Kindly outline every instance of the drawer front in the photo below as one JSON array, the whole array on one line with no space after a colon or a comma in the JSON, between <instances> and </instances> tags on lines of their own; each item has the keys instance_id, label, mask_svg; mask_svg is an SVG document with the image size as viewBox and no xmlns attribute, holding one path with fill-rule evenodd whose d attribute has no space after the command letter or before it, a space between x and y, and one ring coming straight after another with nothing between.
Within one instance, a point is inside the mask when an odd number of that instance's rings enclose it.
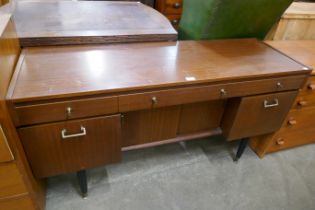
<instances>
[{"instance_id":1,"label":"drawer front","mask_svg":"<svg viewBox=\"0 0 315 210\"><path fill-rule=\"evenodd\" d=\"M313 130L314 132L313 136L315 137L315 112L315 108L309 108L311 109L297 110L291 110L286 119L280 131L280 132L284 133L292 131L311 130Z\"/></svg>"},{"instance_id":2,"label":"drawer front","mask_svg":"<svg viewBox=\"0 0 315 210\"><path fill-rule=\"evenodd\" d=\"M315 142L315 106L314 108L299 110L291 110L287 117L285 122L282 127L280 131L273 137L272 142L267 152L273 152L294 147L306 144Z\"/></svg>"},{"instance_id":3,"label":"drawer front","mask_svg":"<svg viewBox=\"0 0 315 210\"><path fill-rule=\"evenodd\" d=\"M315 143L314 133L314 129L310 130L305 130L297 131L297 130L286 132L288 133L282 133L274 137L272 143L268 149L267 152L268 153L279 151L307 144L314 143Z\"/></svg>"},{"instance_id":4,"label":"drawer front","mask_svg":"<svg viewBox=\"0 0 315 210\"><path fill-rule=\"evenodd\" d=\"M229 140L235 140L248 137L271 133L276 131L280 128L284 121L293 103L298 91L291 91L287 92L272 94L247 97L239 99L234 99L227 103L227 109L224 117L222 129L224 136Z\"/></svg>"},{"instance_id":5,"label":"drawer front","mask_svg":"<svg viewBox=\"0 0 315 210\"><path fill-rule=\"evenodd\" d=\"M170 21L174 28L177 29L179 26L180 21L181 17L181 15L166 15L166 16Z\"/></svg>"},{"instance_id":6,"label":"drawer front","mask_svg":"<svg viewBox=\"0 0 315 210\"><path fill-rule=\"evenodd\" d=\"M76 100L61 102L40 104L32 105L16 106L15 109L17 116L15 122L16 126L27 125L65 120L69 119L73 119L85 117L91 117L101 115L109 114L113 114L118 112L118 97L105 97L103 98L96 98L88 99Z\"/></svg>"},{"instance_id":7,"label":"drawer front","mask_svg":"<svg viewBox=\"0 0 315 210\"><path fill-rule=\"evenodd\" d=\"M164 13L167 14L182 14L183 6L183 0L166 0L165 2L165 6Z\"/></svg>"},{"instance_id":8,"label":"drawer front","mask_svg":"<svg viewBox=\"0 0 315 210\"><path fill-rule=\"evenodd\" d=\"M36 177L41 178L69 172L73 172L88 168L99 166L110 163L118 162L121 158L120 125L120 115L113 115L115 116L101 117L83 120L65 121L66 122L48 124L22 128L18 130L29 162Z\"/></svg>"},{"instance_id":9,"label":"drawer front","mask_svg":"<svg viewBox=\"0 0 315 210\"><path fill-rule=\"evenodd\" d=\"M26 187L23 182L22 177L15 163L11 162L12 163L6 163L0 164L0 198L3 198L17 195L22 194L27 192Z\"/></svg>"},{"instance_id":10,"label":"drawer front","mask_svg":"<svg viewBox=\"0 0 315 210\"><path fill-rule=\"evenodd\" d=\"M306 94L315 94L315 76L311 76L307 81L304 86L302 90L301 89L301 94L305 95Z\"/></svg>"},{"instance_id":11,"label":"drawer front","mask_svg":"<svg viewBox=\"0 0 315 210\"><path fill-rule=\"evenodd\" d=\"M136 94L132 94L119 96L119 111L124 112L136 110L147 109L169 106L183 104L220 99L224 99L234 97L243 96L244 94L251 95L279 91L300 89L299 88L303 85L306 78L305 76L292 76L288 77L253 81L232 83L221 85L214 85L193 87L181 88L177 88L166 90L148 92Z\"/></svg>"},{"instance_id":12,"label":"drawer front","mask_svg":"<svg viewBox=\"0 0 315 210\"><path fill-rule=\"evenodd\" d=\"M314 94L310 94L302 95L304 94L299 94L295 102L293 107L291 108L296 109L314 108L313 107L315 108L315 92Z\"/></svg>"}]
</instances>

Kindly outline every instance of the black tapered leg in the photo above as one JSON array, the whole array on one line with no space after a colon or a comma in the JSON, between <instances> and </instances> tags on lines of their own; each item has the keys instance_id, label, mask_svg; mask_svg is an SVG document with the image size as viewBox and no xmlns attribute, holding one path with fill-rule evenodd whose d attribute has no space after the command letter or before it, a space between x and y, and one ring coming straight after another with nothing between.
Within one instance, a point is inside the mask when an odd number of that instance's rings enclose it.
<instances>
[{"instance_id":1,"label":"black tapered leg","mask_svg":"<svg viewBox=\"0 0 315 210\"><path fill-rule=\"evenodd\" d=\"M78 181L80 188L82 196L84 199L87 195L88 190L87 181L86 170L80 170L82 171L78 171L77 174Z\"/></svg>"},{"instance_id":2,"label":"black tapered leg","mask_svg":"<svg viewBox=\"0 0 315 210\"><path fill-rule=\"evenodd\" d=\"M236 155L234 161L237 162L239 160L247 146L248 142L248 138L245 138L241 140L240 141Z\"/></svg>"}]
</instances>

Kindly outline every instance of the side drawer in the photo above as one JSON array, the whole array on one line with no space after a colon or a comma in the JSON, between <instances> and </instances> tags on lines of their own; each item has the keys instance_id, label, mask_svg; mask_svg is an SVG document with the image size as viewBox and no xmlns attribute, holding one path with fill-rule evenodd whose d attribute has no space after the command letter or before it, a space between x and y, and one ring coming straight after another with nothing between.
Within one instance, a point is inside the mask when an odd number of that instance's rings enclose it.
<instances>
[{"instance_id":1,"label":"side drawer","mask_svg":"<svg viewBox=\"0 0 315 210\"><path fill-rule=\"evenodd\" d=\"M121 159L121 145L120 134L121 130L120 119L120 115L113 115L115 116L101 117L83 120L66 121L64 122L41 125L23 128L18 129L28 160L35 175L38 178L46 177L64 173L78 171L86 168L90 168L107 164L117 162Z\"/></svg>"},{"instance_id":2,"label":"side drawer","mask_svg":"<svg viewBox=\"0 0 315 210\"><path fill-rule=\"evenodd\" d=\"M276 78L260 80L239 82L225 84L197 86L193 87L177 88L172 89L148 92L124 95L119 96L119 111L122 112L163 107L168 106L191 103L206 101L210 100L223 99L241 96L248 95L252 95L273 92L289 90L298 90L304 83L306 78L303 74L302 76L295 76Z\"/></svg>"},{"instance_id":3,"label":"side drawer","mask_svg":"<svg viewBox=\"0 0 315 210\"><path fill-rule=\"evenodd\" d=\"M180 21L181 17L180 15L166 15L166 16L170 21L174 28L177 29L179 26Z\"/></svg>"},{"instance_id":4,"label":"side drawer","mask_svg":"<svg viewBox=\"0 0 315 210\"><path fill-rule=\"evenodd\" d=\"M25 193L27 193L27 190L22 179L22 177L15 163L11 162L12 163L4 163L0 164L0 198L10 197L13 196Z\"/></svg>"},{"instance_id":5,"label":"side drawer","mask_svg":"<svg viewBox=\"0 0 315 210\"><path fill-rule=\"evenodd\" d=\"M69 119L73 119L85 117L91 117L101 115L109 114L113 114L118 112L118 97L103 97L101 98L95 98L76 100L67 101L51 103L47 103L30 105L26 105L16 106L15 109L17 117L16 116L15 122L16 126L36 124L42 123L59 121Z\"/></svg>"},{"instance_id":6,"label":"side drawer","mask_svg":"<svg viewBox=\"0 0 315 210\"><path fill-rule=\"evenodd\" d=\"M298 91L289 91L291 92L286 92L264 95L254 96L232 99L228 102L227 106L222 124L222 128L223 134L228 140L235 140L248 137L271 133L276 131L280 128L286 117L293 103Z\"/></svg>"}]
</instances>

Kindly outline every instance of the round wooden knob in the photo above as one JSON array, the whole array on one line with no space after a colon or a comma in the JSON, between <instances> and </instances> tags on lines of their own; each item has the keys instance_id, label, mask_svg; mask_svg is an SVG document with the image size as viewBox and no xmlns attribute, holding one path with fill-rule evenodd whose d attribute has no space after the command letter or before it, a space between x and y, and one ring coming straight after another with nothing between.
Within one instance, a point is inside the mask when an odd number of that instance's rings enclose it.
<instances>
[{"instance_id":1,"label":"round wooden knob","mask_svg":"<svg viewBox=\"0 0 315 210\"><path fill-rule=\"evenodd\" d=\"M276 140L276 144L279 145L283 145L285 142L283 138L279 138Z\"/></svg>"},{"instance_id":2,"label":"round wooden knob","mask_svg":"<svg viewBox=\"0 0 315 210\"><path fill-rule=\"evenodd\" d=\"M153 104L157 104L158 101L156 96L153 96L152 98L152 102Z\"/></svg>"},{"instance_id":3,"label":"round wooden knob","mask_svg":"<svg viewBox=\"0 0 315 210\"><path fill-rule=\"evenodd\" d=\"M307 105L307 101L301 100L299 102L298 100L298 105L301 106L306 106Z\"/></svg>"},{"instance_id":4,"label":"round wooden knob","mask_svg":"<svg viewBox=\"0 0 315 210\"><path fill-rule=\"evenodd\" d=\"M178 2L177 2L173 4L173 7L177 9L181 7L181 4Z\"/></svg>"},{"instance_id":5,"label":"round wooden knob","mask_svg":"<svg viewBox=\"0 0 315 210\"><path fill-rule=\"evenodd\" d=\"M292 125L290 126L295 125L297 124L297 121L293 119L291 119L288 121L288 125Z\"/></svg>"},{"instance_id":6,"label":"round wooden knob","mask_svg":"<svg viewBox=\"0 0 315 210\"><path fill-rule=\"evenodd\" d=\"M315 84L309 84L308 87L308 89L313 91L314 89L315 91Z\"/></svg>"}]
</instances>

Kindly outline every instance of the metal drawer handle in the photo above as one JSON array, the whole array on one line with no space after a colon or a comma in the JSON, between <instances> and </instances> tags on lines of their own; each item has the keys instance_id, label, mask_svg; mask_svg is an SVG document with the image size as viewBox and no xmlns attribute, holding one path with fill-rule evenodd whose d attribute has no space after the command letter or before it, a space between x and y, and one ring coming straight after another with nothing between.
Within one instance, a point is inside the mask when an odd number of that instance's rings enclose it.
<instances>
[{"instance_id":1,"label":"metal drawer handle","mask_svg":"<svg viewBox=\"0 0 315 210\"><path fill-rule=\"evenodd\" d=\"M177 9L181 7L181 4L178 2L177 2L173 4L173 7Z\"/></svg>"},{"instance_id":2,"label":"metal drawer handle","mask_svg":"<svg viewBox=\"0 0 315 210\"><path fill-rule=\"evenodd\" d=\"M264 100L264 108L267 108L279 106L279 102L278 99L274 99L274 102L270 104L269 104L268 100Z\"/></svg>"},{"instance_id":3,"label":"metal drawer handle","mask_svg":"<svg viewBox=\"0 0 315 210\"><path fill-rule=\"evenodd\" d=\"M86 133L86 128L82 126L81 127L81 133L73 134L66 135L68 134L66 134L67 130L65 129L64 128L61 132L61 135L63 139L78 137L84 136L88 133Z\"/></svg>"},{"instance_id":4,"label":"metal drawer handle","mask_svg":"<svg viewBox=\"0 0 315 210\"><path fill-rule=\"evenodd\" d=\"M158 100L156 96L154 96L151 98L152 102L153 105L157 104Z\"/></svg>"}]
</instances>

